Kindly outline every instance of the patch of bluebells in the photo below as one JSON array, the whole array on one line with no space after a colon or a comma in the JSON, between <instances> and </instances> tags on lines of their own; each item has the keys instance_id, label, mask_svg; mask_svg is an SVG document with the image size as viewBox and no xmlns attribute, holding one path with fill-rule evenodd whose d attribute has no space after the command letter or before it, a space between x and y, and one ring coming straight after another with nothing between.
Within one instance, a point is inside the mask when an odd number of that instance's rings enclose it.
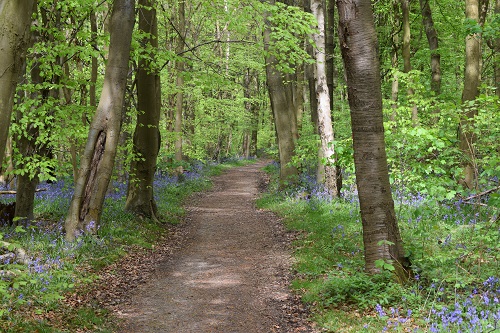
<instances>
[{"instance_id":1,"label":"patch of bluebells","mask_svg":"<svg viewBox=\"0 0 500 333\"><path fill-rule=\"evenodd\" d=\"M466 332L476 333L483 332L500 332L500 281L498 277L493 276L484 281L480 290L475 289L468 295L455 295L455 301L452 306L438 305L433 306L425 319L426 323L425 327L415 327L414 332ZM387 315L384 309L378 303L375 310L380 318L387 321L384 331L401 331L401 325L407 322L411 316L411 310L407 310L406 314L402 316L398 309L390 308L390 315Z\"/></svg>"},{"instance_id":2,"label":"patch of bluebells","mask_svg":"<svg viewBox=\"0 0 500 333\"><path fill-rule=\"evenodd\" d=\"M51 182L47 183L47 182L40 183L37 187L38 192L35 193L36 198L40 199L44 201L48 201L52 202L58 200L65 200L69 201L73 195L74 189L74 184L71 182L67 182L64 180L57 180L59 181Z\"/></svg>"}]
</instances>

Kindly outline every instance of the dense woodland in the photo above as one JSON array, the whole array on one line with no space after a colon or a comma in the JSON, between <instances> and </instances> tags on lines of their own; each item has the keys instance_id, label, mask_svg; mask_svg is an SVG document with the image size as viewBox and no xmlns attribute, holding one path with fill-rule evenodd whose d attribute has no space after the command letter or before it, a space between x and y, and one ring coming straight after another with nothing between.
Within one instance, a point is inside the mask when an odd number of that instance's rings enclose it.
<instances>
[{"instance_id":1,"label":"dense woodland","mask_svg":"<svg viewBox=\"0 0 500 333\"><path fill-rule=\"evenodd\" d=\"M18 296L37 285L33 255L56 243L62 258L84 240L99 248L106 230L120 238L118 216L151 224L148 234L167 221L174 208L162 201L166 183L189 187L196 173L218 162L259 157L274 159L268 170L273 176L270 191L261 204L286 216L292 227L323 237L302 240L295 288L311 306L320 325L334 333L364 312L366 321L351 331L377 332L385 328L399 331L492 332L500 331L499 228L500 188L500 0L336 0L273 1L193 0L0 0L0 160L2 244L0 292L0 316L18 319L24 306L43 311ZM48 263L60 278L49 297L34 294L44 308L76 283L64 281L62 263ZM25 242L48 229L53 239L34 248ZM119 192L121 200L108 201ZM474 305L474 314L466 312Z\"/></svg>"}]
</instances>

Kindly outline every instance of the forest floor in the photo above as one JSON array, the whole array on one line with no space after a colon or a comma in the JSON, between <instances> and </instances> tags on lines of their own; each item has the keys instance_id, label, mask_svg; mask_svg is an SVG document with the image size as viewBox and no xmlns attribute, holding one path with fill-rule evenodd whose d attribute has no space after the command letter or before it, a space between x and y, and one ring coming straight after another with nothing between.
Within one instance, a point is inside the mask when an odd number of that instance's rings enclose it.
<instances>
[{"instance_id":1,"label":"forest floor","mask_svg":"<svg viewBox=\"0 0 500 333\"><path fill-rule=\"evenodd\" d=\"M291 276L292 261L290 243L295 236L284 229L278 217L273 213L255 208L255 200L266 185L266 175L260 170L267 162L261 161L255 164L230 169L213 179L214 186L211 191L194 195L185 205L187 213L181 224L173 227L160 243L156 244L152 250L131 252L127 257L101 272L100 280L87 295L113 312L120 319L120 333L155 333L164 332L187 333L224 333L317 332L312 324L307 321L307 311L298 298L289 291L288 286Z\"/></svg>"}]
</instances>

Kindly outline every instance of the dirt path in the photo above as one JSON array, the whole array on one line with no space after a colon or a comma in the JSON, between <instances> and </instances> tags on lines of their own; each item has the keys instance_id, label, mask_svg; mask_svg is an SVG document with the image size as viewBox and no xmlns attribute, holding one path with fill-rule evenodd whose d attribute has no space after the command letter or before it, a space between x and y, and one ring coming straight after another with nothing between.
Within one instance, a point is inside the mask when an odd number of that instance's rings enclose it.
<instances>
[{"instance_id":1,"label":"dirt path","mask_svg":"<svg viewBox=\"0 0 500 333\"><path fill-rule=\"evenodd\" d=\"M259 180L263 177L260 169L266 163L260 162L253 165L231 169L214 180L214 189L191 200L187 207L186 228L185 238L178 250L158 263L157 269L146 283L140 285L133 293L129 302L115 310L125 321L121 333L157 333L164 332L187 333L230 333L315 332L304 320L304 314L301 307L287 289L288 274L291 260L287 244L287 237L273 213L255 209L254 202L258 194Z\"/></svg>"}]
</instances>

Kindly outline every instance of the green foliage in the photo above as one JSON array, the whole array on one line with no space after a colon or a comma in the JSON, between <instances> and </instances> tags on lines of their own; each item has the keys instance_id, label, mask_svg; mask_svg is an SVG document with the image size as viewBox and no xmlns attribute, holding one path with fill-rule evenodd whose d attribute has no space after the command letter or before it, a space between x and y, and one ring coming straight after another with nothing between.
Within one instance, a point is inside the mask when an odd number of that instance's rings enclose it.
<instances>
[{"instance_id":1,"label":"green foliage","mask_svg":"<svg viewBox=\"0 0 500 333\"><path fill-rule=\"evenodd\" d=\"M294 73L296 65L304 63L313 63L313 61L303 46L303 41L306 40L309 45L315 43L309 38L315 31L317 24L316 20L312 14L304 12L301 7L289 6L281 2L276 2L276 5L266 5L265 10L270 14L267 18L271 25L271 43L269 46L269 53L275 56L277 60L277 64L276 68L283 73Z\"/></svg>"},{"instance_id":2,"label":"green foliage","mask_svg":"<svg viewBox=\"0 0 500 333\"><path fill-rule=\"evenodd\" d=\"M271 192L258 201L259 206L270 209L283 216L286 226L298 235L294 244L295 276L292 287L312 309L312 316L327 332L382 331L384 326L389 326L408 321L407 312L412 310L411 323L418 333L429 331L430 320L439 320L429 314L447 309L452 309L459 300L474 299L476 309L482 309L481 298L476 294L484 289L484 282L491 277L498 277L499 261L498 211L491 205L476 205L470 200L448 199L419 194L411 194L403 188L397 188L402 191L396 209L404 245L415 275L406 285L398 283L391 272L395 265L389 260L380 260L377 265L382 269L382 274L368 275L363 272L364 262L363 258L361 226L358 203L346 189L344 199L324 200L311 194L306 198L295 192L284 193ZM488 201L496 204L499 196L495 191L489 195ZM270 165L265 169L269 172L277 172L275 165ZM380 245L391 243L383 240ZM478 197L479 203L484 202Z\"/></svg>"}]
</instances>

